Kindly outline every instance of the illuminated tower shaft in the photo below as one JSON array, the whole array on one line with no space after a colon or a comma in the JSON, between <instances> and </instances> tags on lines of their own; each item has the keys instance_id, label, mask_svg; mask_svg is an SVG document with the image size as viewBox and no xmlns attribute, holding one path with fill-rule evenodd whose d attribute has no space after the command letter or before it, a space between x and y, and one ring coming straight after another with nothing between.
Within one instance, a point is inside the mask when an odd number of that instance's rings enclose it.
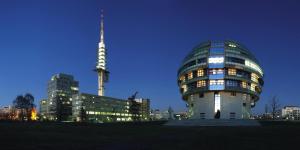
<instances>
[{"instance_id":1,"label":"illuminated tower shaft","mask_svg":"<svg viewBox=\"0 0 300 150\"><path fill-rule=\"evenodd\" d=\"M100 96L104 96L104 89L105 91L104 86L104 72L102 71L98 71L98 95Z\"/></svg>"},{"instance_id":2,"label":"illuminated tower shaft","mask_svg":"<svg viewBox=\"0 0 300 150\"><path fill-rule=\"evenodd\" d=\"M100 41L98 47L98 57L97 62L96 71L98 74L98 95L100 96L104 96L104 94L105 88L104 83L108 81L108 76L109 72L106 69L106 51L104 41L104 28L103 15L103 11L101 14L101 19L100 36Z\"/></svg>"}]
</instances>

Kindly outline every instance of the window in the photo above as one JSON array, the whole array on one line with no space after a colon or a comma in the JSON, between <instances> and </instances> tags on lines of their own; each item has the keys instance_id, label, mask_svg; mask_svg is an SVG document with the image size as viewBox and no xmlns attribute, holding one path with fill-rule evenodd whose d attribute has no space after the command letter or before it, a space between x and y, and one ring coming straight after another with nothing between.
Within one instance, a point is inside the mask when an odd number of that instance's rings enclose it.
<instances>
[{"instance_id":1,"label":"window","mask_svg":"<svg viewBox=\"0 0 300 150\"><path fill-rule=\"evenodd\" d=\"M226 57L228 62L238 63L241 64L245 64L245 60L243 59L238 58L234 57Z\"/></svg>"},{"instance_id":2,"label":"window","mask_svg":"<svg viewBox=\"0 0 300 150\"><path fill-rule=\"evenodd\" d=\"M224 88L224 80L210 80L209 83L210 87L209 85L209 90L223 90Z\"/></svg>"},{"instance_id":3,"label":"window","mask_svg":"<svg viewBox=\"0 0 300 150\"><path fill-rule=\"evenodd\" d=\"M183 74L180 78L180 81L184 82L185 80L185 76Z\"/></svg>"},{"instance_id":4,"label":"window","mask_svg":"<svg viewBox=\"0 0 300 150\"><path fill-rule=\"evenodd\" d=\"M236 96L236 92L231 92L231 96Z\"/></svg>"},{"instance_id":5,"label":"window","mask_svg":"<svg viewBox=\"0 0 300 150\"><path fill-rule=\"evenodd\" d=\"M210 75L217 74L223 74L224 72L224 70L222 69L210 69L209 72Z\"/></svg>"},{"instance_id":6,"label":"window","mask_svg":"<svg viewBox=\"0 0 300 150\"><path fill-rule=\"evenodd\" d=\"M197 74L198 77L204 76L204 70L202 69L198 69Z\"/></svg>"},{"instance_id":7,"label":"window","mask_svg":"<svg viewBox=\"0 0 300 150\"><path fill-rule=\"evenodd\" d=\"M247 83L243 81L241 84L242 84L242 88L247 88Z\"/></svg>"},{"instance_id":8,"label":"window","mask_svg":"<svg viewBox=\"0 0 300 150\"><path fill-rule=\"evenodd\" d=\"M257 74L253 73L251 73L251 80L254 82L258 83L258 78L259 78Z\"/></svg>"},{"instance_id":9,"label":"window","mask_svg":"<svg viewBox=\"0 0 300 150\"><path fill-rule=\"evenodd\" d=\"M238 82L235 80L227 80L226 82L226 86L231 87L237 87L238 86Z\"/></svg>"},{"instance_id":10,"label":"window","mask_svg":"<svg viewBox=\"0 0 300 150\"><path fill-rule=\"evenodd\" d=\"M228 75L234 75L235 77L236 73L236 69L229 68L228 71Z\"/></svg>"},{"instance_id":11,"label":"window","mask_svg":"<svg viewBox=\"0 0 300 150\"><path fill-rule=\"evenodd\" d=\"M222 46L220 44L221 47L212 47L210 49L210 53L211 55L220 54L224 54L224 47L222 47L223 46L225 45L222 45Z\"/></svg>"},{"instance_id":12,"label":"window","mask_svg":"<svg viewBox=\"0 0 300 150\"><path fill-rule=\"evenodd\" d=\"M206 81L204 80L200 80L198 81L197 82L197 87L205 87L206 85Z\"/></svg>"},{"instance_id":13,"label":"window","mask_svg":"<svg viewBox=\"0 0 300 150\"><path fill-rule=\"evenodd\" d=\"M235 48L237 46L235 44L231 44L231 43L227 46Z\"/></svg>"},{"instance_id":14,"label":"window","mask_svg":"<svg viewBox=\"0 0 300 150\"><path fill-rule=\"evenodd\" d=\"M200 119L205 119L205 113L200 113Z\"/></svg>"},{"instance_id":15,"label":"window","mask_svg":"<svg viewBox=\"0 0 300 150\"><path fill-rule=\"evenodd\" d=\"M243 94L243 98L242 96L243 101L246 101L247 99L247 94Z\"/></svg>"},{"instance_id":16,"label":"window","mask_svg":"<svg viewBox=\"0 0 300 150\"><path fill-rule=\"evenodd\" d=\"M260 67L255 63L249 60L246 60L245 63L245 65L255 70L256 71L258 71L262 76L263 74L263 73Z\"/></svg>"},{"instance_id":17,"label":"window","mask_svg":"<svg viewBox=\"0 0 300 150\"><path fill-rule=\"evenodd\" d=\"M210 85L223 85L224 84L224 80L210 80Z\"/></svg>"},{"instance_id":18,"label":"window","mask_svg":"<svg viewBox=\"0 0 300 150\"><path fill-rule=\"evenodd\" d=\"M224 42L211 42L211 47L224 47Z\"/></svg>"},{"instance_id":19,"label":"window","mask_svg":"<svg viewBox=\"0 0 300 150\"><path fill-rule=\"evenodd\" d=\"M207 62L207 58L202 58L198 59L198 64L205 63Z\"/></svg>"},{"instance_id":20,"label":"window","mask_svg":"<svg viewBox=\"0 0 300 150\"><path fill-rule=\"evenodd\" d=\"M186 68L196 65L196 61L194 60L192 61L187 63L182 67L185 68Z\"/></svg>"},{"instance_id":21,"label":"window","mask_svg":"<svg viewBox=\"0 0 300 150\"><path fill-rule=\"evenodd\" d=\"M193 77L193 72L189 72L188 75L188 79L192 79Z\"/></svg>"},{"instance_id":22,"label":"window","mask_svg":"<svg viewBox=\"0 0 300 150\"><path fill-rule=\"evenodd\" d=\"M224 80L217 80L217 85L223 85L224 84Z\"/></svg>"},{"instance_id":23,"label":"window","mask_svg":"<svg viewBox=\"0 0 300 150\"><path fill-rule=\"evenodd\" d=\"M235 114L237 113L233 112L230 112L230 119L235 119Z\"/></svg>"},{"instance_id":24,"label":"window","mask_svg":"<svg viewBox=\"0 0 300 150\"><path fill-rule=\"evenodd\" d=\"M213 56L215 57L210 57L208 61L210 63L223 63L224 61L224 57L223 56L219 57L221 56Z\"/></svg>"},{"instance_id":25,"label":"window","mask_svg":"<svg viewBox=\"0 0 300 150\"><path fill-rule=\"evenodd\" d=\"M187 85L182 85L181 90L182 88L182 92L186 92L187 90Z\"/></svg>"},{"instance_id":26,"label":"window","mask_svg":"<svg viewBox=\"0 0 300 150\"><path fill-rule=\"evenodd\" d=\"M216 85L216 80L210 80L209 84L210 82L210 85Z\"/></svg>"},{"instance_id":27,"label":"window","mask_svg":"<svg viewBox=\"0 0 300 150\"><path fill-rule=\"evenodd\" d=\"M255 87L258 85L252 83L251 86L251 91L255 91Z\"/></svg>"},{"instance_id":28,"label":"window","mask_svg":"<svg viewBox=\"0 0 300 150\"><path fill-rule=\"evenodd\" d=\"M204 93L199 93L199 98L203 98L204 97Z\"/></svg>"}]
</instances>

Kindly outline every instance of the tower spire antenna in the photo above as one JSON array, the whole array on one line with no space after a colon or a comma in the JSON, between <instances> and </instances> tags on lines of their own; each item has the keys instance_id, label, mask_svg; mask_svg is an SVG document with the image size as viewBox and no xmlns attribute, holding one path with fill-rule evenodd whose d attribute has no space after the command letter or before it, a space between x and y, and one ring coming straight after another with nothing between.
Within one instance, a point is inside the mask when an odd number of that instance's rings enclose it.
<instances>
[{"instance_id":1,"label":"tower spire antenna","mask_svg":"<svg viewBox=\"0 0 300 150\"><path fill-rule=\"evenodd\" d=\"M106 50L104 40L104 18L103 9L101 9L101 13L100 29L100 41L98 47L98 58L97 62L96 69L95 69L98 74L98 95L100 96L104 96L105 87L104 86L105 82L108 82L108 77L109 73L106 68Z\"/></svg>"},{"instance_id":2,"label":"tower spire antenna","mask_svg":"<svg viewBox=\"0 0 300 150\"><path fill-rule=\"evenodd\" d=\"M101 21L100 34L100 42L103 43L104 43L104 11L105 10L101 9Z\"/></svg>"}]
</instances>

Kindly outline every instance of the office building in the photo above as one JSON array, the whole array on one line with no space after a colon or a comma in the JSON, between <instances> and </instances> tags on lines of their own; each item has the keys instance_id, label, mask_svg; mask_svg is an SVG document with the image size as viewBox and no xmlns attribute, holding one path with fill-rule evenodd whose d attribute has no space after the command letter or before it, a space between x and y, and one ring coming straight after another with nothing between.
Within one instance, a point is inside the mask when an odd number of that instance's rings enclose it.
<instances>
[{"instance_id":1,"label":"office building","mask_svg":"<svg viewBox=\"0 0 300 150\"><path fill-rule=\"evenodd\" d=\"M202 43L195 47L184 59L178 71L178 84L183 100L187 103L188 111L188 117L191 119L212 119L216 118L227 119L249 119L251 115L251 108L253 108L258 100L264 83L263 78L263 71L258 61L250 51L244 46L237 42L226 40L228 41L210 41Z\"/></svg>"},{"instance_id":2,"label":"office building","mask_svg":"<svg viewBox=\"0 0 300 150\"><path fill-rule=\"evenodd\" d=\"M115 122L136 121L145 121L149 120L149 107L150 103L149 99L137 99L133 101L129 100L120 99L109 97L95 95L91 94L82 93L80 94L73 95L73 104L72 102L73 108L73 121L82 121L102 123L107 122Z\"/></svg>"},{"instance_id":3,"label":"office building","mask_svg":"<svg viewBox=\"0 0 300 150\"><path fill-rule=\"evenodd\" d=\"M48 83L48 96L47 103L42 105L44 106L47 105L46 113L47 119L52 120L66 121L71 119L72 113L72 95L77 94L78 94L79 90L79 82L74 80L74 76L65 74L59 73L61 74L54 75Z\"/></svg>"},{"instance_id":4,"label":"office building","mask_svg":"<svg viewBox=\"0 0 300 150\"><path fill-rule=\"evenodd\" d=\"M282 108L281 113L282 118L288 120L300 120L300 107L296 106L286 106Z\"/></svg>"}]
</instances>

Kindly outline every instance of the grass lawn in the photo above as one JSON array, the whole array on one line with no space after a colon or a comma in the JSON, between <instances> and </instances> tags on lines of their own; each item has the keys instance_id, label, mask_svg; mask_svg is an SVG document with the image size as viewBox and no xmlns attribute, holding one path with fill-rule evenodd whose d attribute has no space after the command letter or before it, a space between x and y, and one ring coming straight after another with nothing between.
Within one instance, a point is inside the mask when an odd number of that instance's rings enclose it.
<instances>
[{"instance_id":1,"label":"grass lawn","mask_svg":"<svg viewBox=\"0 0 300 150\"><path fill-rule=\"evenodd\" d=\"M229 150L235 149L240 150L275 149L280 149L284 150L289 148L300 147L300 122L262 122L263 126L259 127L167 127L160 124L162 123L142 123L138 124L128 123L100 124L85 124L63 123L40 123L0 122L0 150L6 150L15 149L22 150L26 149L35 150L64 150L73 149L92 150L97 149L101 150L118 149L124 150L149 149L181 149L188 150L192 149L205 150L211 149L218 150L228 149Z\"/></svg>"}]
</instances>

